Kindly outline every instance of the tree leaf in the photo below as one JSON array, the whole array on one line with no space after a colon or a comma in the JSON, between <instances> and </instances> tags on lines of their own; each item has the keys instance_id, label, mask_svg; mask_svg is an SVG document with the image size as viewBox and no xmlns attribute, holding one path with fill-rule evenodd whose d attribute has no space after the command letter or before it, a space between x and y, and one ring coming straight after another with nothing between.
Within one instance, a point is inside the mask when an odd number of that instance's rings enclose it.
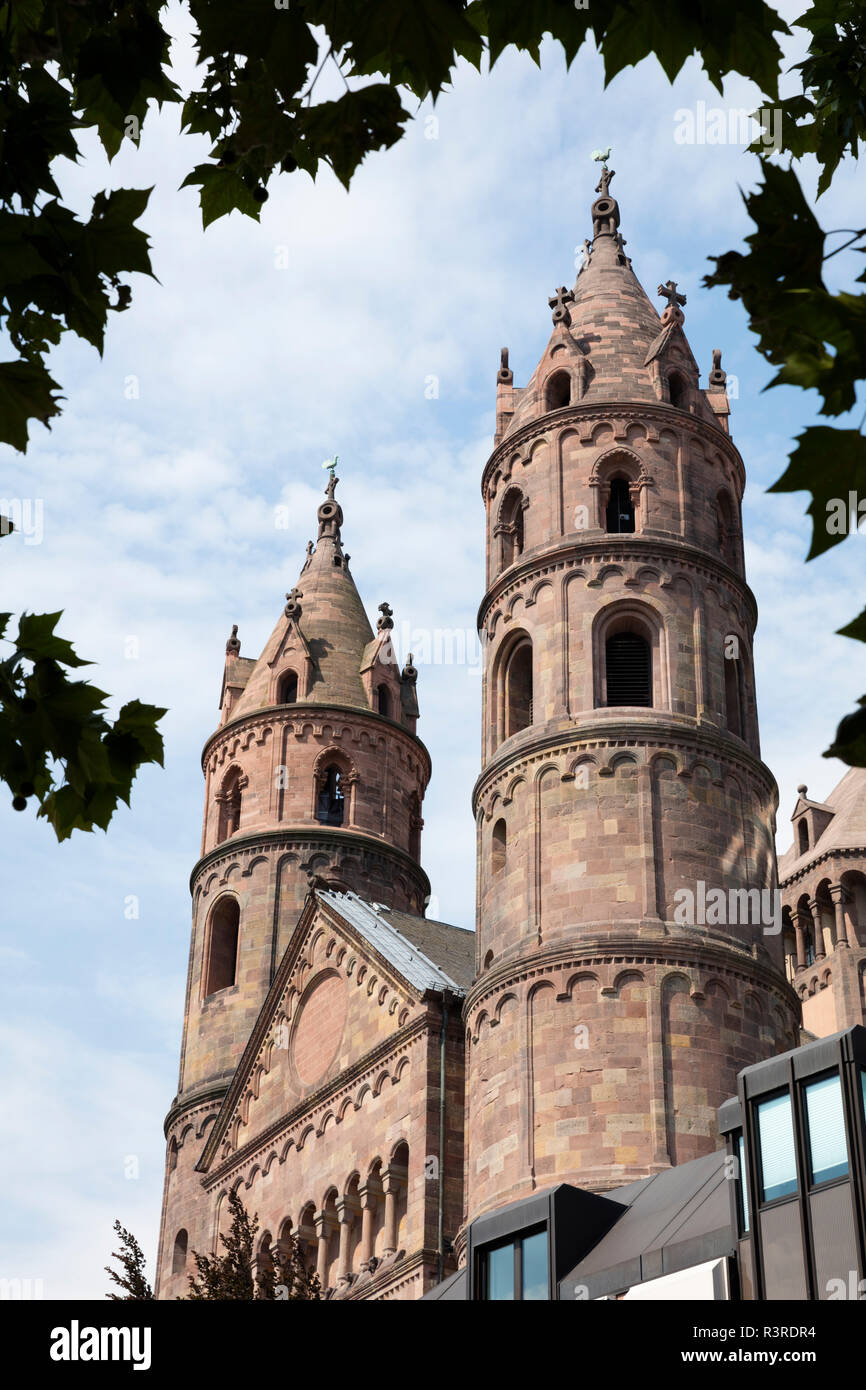
<instances>
[{"instance_id":1,"label":"tree leaf","mask_svg":"<svg viewBox=\"0 0 866 1390\"><path fill-rule=\"evenodd\" d=\"M51 419L59 415L59 387L41 362L22 361L0 363L0 440L21 452L26 452L29 432L28 427L30 420L35 420L49 428Z\"/></svg>"},{"instance_id":2,"label":"tree leaf","mask_svg":"<svg viewBox=\"0 0 866 1390\"><path fill-rule=\"evenodd\" d=\"M826 426L810 426L797 437L797 445L782 476L767 491L772 492L809 491L813 499L807 509L813 524L812 541L806 560L813 559L855 532L860 518L858 498L862 498L866 509L866 438L855 430L844 430Z\"/></svg>"}]
</instances>

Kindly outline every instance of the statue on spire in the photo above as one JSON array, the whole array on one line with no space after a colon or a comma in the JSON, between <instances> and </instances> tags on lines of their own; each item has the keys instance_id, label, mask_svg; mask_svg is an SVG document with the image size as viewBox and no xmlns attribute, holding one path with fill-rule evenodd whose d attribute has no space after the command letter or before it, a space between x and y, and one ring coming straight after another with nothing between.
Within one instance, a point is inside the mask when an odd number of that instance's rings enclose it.
<instances>
[{"instance_id":1,"label":"statue on spire","mask_svg":"<svg viewBox=\"0 0 866 1390\"><path fill-rule=\"evenodd\" d=\"M616 173L606 165L610 154L610 146L606 150L595 150L592 155L593 160L602 163L600 180L595 191L599 195L592 207L593 229L593 240L600 236L615 236L619 222L619 209L616 199L610 194L610 184Z\"/></svg>"},{"instance_id":2,"label":"statue on spire","mask_svg":"<svg viewBox=\"0 0 866 1390\"><path fill-rule=\"evenodd\" d=\"M329 470L329 479L325 490L329 500L333 502L336 484L339 480L336 476L336 470L338 462L338 456L335 454L333 458L323 461L322 468Z\"/></svg>"},{"instance_id":3,"label":"statue on spire","mask_svg":"<svg viewBox=\"0 0 866 1390\"><path fill-rule=\"evenodd\" d=\"M325 490L327 500L320 505L317 513L319 524L319 540L326 536L334 540L339 547L340 541L340 529L343 519L342 509L335 499L335 489L339 480L336 475L338 456L334 455L332 459L325 460L322 464L322 468L329 470L329 480Z\"/></svg>"}]
</instances>

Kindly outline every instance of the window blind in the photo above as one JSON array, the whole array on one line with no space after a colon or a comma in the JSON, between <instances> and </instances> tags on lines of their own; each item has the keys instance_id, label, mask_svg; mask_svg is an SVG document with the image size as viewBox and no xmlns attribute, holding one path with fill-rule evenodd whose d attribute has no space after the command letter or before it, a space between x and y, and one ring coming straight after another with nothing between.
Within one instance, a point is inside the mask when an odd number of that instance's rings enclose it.
<instances>
[{"instance_id":1,"label":"window blind","mask_svg":"<svg viewBox=\"0 0 866 1390\"><path fill-rule=\"evenodd\" d=\"M757 1104L757 1113L762 1175L762 1197L765 1202L796 1192L797 1188L796 1161L790 1097L787 1093Z\"/></svg>"},{"instance_id":2,"label":"window blind","mask_svg":"<svg viewBox=\"0 0 866 1390\"><path fill-rule=\"evenodd\" d=\"M848 1173L848 1159L840 1076L835 1074L805 1086L805 1096L809 1138L811 1178L813 1183L823 1183Z\"/></svg>"}]
</instances>

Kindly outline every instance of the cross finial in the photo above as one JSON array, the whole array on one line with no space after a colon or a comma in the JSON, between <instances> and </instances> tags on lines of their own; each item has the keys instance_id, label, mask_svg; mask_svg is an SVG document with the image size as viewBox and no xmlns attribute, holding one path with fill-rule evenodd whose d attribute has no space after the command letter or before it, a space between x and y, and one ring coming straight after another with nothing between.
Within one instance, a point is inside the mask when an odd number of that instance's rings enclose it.
<instances>
[{"instance_id":1,"label":"cross finial","mask_svg":"<svg viewBox=\"0 0 866 1390\"><path fill-rule=\"evenodd\" d=\"M659 285L657 291L658 295L667 299L668 303L668 308L675 308L684 306L687 301L687 296L677 293L677 283L669 279L664 285Z\"/></svg>"},{"instance_id":2,"label":"cross finial","mask_svg":"<svg viewBox=\"0 0 866 1390\"><path fill-rule=\"evenodd\" d=\"M296 620L300 617L301 609L299 600L303 597L303 592L296 585L291 591L286 593L287 602L284 611L286 616L295 618Z\"/></svg>"},{"instance_id":3,"label":"cross finial","mask_svg":"<svg viewBox=\"0 0 866 1390\"><path fill-rule=\"evenodd\" d=\"M377 621L377 628L380 632L393 629L393 613L389 604L385 602L379 605L379 610L382 616Z\"/></svg>"},{"instance_id":4,"label":"cross finial","mask_svg":"<svg viewBox=\"0 0 866 1390\"><path fill-rule=\"evenodd\" d=\"M556 291L554 295L547 300L553 312L552 318L554 323L564 322L567 327L571 324L571 318L567 305L574 301L574 292L561 285Z\"/></svg>"}]
</instances>

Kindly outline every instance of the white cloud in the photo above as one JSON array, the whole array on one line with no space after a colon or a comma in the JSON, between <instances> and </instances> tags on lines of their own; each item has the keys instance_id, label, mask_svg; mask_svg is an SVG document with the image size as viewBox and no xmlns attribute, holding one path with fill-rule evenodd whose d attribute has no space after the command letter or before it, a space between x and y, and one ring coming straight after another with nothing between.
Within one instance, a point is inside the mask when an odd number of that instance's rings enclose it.
<instances>
[{"instance_id":1,"label":"white cloud","mask_svg":"<svg viewBox=\"0 0 866 1390\"><path fill-rule=\"evenodd\" d=\"M829 632L855 613L860 551L852 541L807 568L803 497L765 496L809 410L795 391L759 392L773 372L754 352L741 306L699 288L709 255L737 246L750 227L735 187L755 185L756 163L733 146L678 146L672 137L677 108L719 99L691 62L673 90L653 63L603 89L600 60L586 51L569 72L551 50L540 74L529 60L507 53L488 77L463 68L438 105L439 139L428 141L417 119L398 148L367 160L348 195L325 173L314 186L302 175L275 185L259 227L236 214L202 234L194 192L177 188L204 142L178 138L176 109L148 120L140 151L124 150L109 171L99 156L63 173L80 204L108 178L114 186L156 186L145 219L159 282L136 282L133 307L110 324L104 359L82 344L64 344L53 365L68 397L62 419L21 459L4 450L4 493L45 499L43 544L4 540L4 608L65 609L61 630L97 665L89 674L119 702L136 696L168 706L166 771L147 769L109 832L56 847L45 825L0 806L9 870L4 881L10 1086L5 1095L7 1188L15 1202L9 1270L49 1274L59 1290L99 1296L115 1214L154 1249L161 1191L161 1121L174 1089L189 927L188 878L200 841L201 745L214 726L226 637L237 621L245 655L258 653L298 575L323 485L320 460L338 451L347 548L368 611L387 598L400 627L472 630L484 580L480 473L490 445L499 347L508 343L518 385L526 382L549 336L549 292L574 276L574 249L587 234L596 173L589 150L611 142L623 231L647 290L671 275L688 294L687 328L702 368L718 344L741 384L731 423L752 480L746 507L749 569L761 610L756 660L764 754L782 784L781 826L800 779L823 796L841 771L820 759L837 717L851 707L860 687L852 646ZM435 664L420 670L421 732L433 755L433 779L425 806L424 859L444 918L473 924L474 835L468 799L478 768L480 682L464 669ZM826 225L849 225L858 205L847 173L820 206ZM137 1183L118 1177L118 1158L130 1151L145 1156ZM138 923L122 916L128 894L143 904ZM730 83L725 98L749 106L745 84ZM276 504L288 505L288 529L274 527ZM439 376L439 399L424 398L427 376ZM139 399L125 399L124 382L138 377ZM286 246L289 268L276 269L275 248ZM123 655L130 634L140 642L136 659ZM190 47L180 39L177 52L188 72Z\"/></svg>"}]
</instances>

